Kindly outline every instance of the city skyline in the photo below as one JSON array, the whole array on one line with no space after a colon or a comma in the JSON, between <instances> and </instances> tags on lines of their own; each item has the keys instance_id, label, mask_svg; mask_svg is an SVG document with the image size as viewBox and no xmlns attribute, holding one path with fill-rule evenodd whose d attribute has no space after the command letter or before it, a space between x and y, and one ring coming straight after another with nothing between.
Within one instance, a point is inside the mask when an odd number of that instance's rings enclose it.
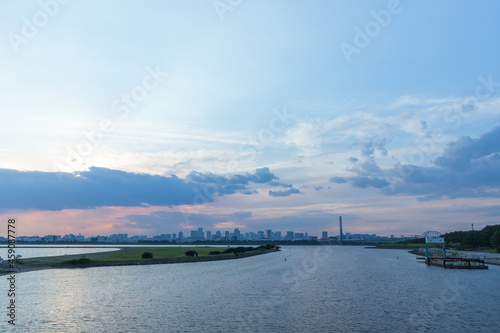
<instances>
[{"instance_id":1,"label":"city skyline","mask_svg":"<svg viewBox=\"0 0 500 333\"><path fill-rule=\"evenodd\" d=\"M321 236L310 234L306 231L305 232L289 230L283 231L269 229L263 230L242 232L236 227L233 232L226 230L218 230L212 233L212 230L204 230L202 228L186 230L191 232L185 234L182 230L178 232L150 236L146 235L113 234L109 235L92 235L88 236L80 234L76 235L71 233L63 236L48 234L43 236L33 235L20 235L15 238L19 241L30 242L112 242L136 242L140 241L177 242L216 241L222 242L227 241L286 241L309 240L317 240L340 239L340 234L329 234L328 231L322 231ZM341 232L345 240L363 240L386 239L404 239L421 237L421 235L394 235L360 234L352 234L349 232ZM0 240L6 241L6 238L0 236Z\"/></svg>"},{"instance_id":2,"label":"city skyline","mask_svg":"<svg viewBox=\"0 0 500 333\"><path fill-rule=\"evenodd\" d=\"M472 222L479 228L499 223L500 174L500 77L497 9L500 5L493 1L470 3L405 1L341 2L321 1L314 5L305 1L236 1L224 10L208 2L76 2L44 0L5 3L0 15L1 122L0 173L0 220L16 217L20 234L42 233L127 234L157 234L199 226L206 229L307 230L316 234L336 228L335 217L342 214L352 233L411 234L417 232L467 230Z\"/></svg>"}]
</instances>

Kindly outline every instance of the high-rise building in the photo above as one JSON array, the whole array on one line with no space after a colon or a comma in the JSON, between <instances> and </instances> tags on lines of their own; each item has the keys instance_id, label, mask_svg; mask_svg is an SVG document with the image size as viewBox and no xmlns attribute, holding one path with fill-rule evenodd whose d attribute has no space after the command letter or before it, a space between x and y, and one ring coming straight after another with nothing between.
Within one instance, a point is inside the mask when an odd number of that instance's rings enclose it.
<instances>
[{"instance_id":1,"label":"high-rise building","mask_svg":"<svg viewBox=\"0 0 500 333\"><path fill-rule=\"evenodd\" d=\"M304 233L294 233L294 239L297 240L301 240L305 239L305 237Z\"/></svg>"},{"instance_id":2,"label":"high-rise building","mask_svg":"<svg viewBox=\"0 0 500 333\"><path fill-rule=\"evenodd\" d=\"M241 234L238 228L235 228L234 231L234 238L235 236L238 241L241 237Z\"/></svg>"},{"instance_id":3,"label":"high-rise building","mask_svg":"<svg viewBox=\"0 0 500 333\"><path fill-rule=\"evenodd\" d=\"M323 231L322 234L322 238L327 239L328 237L328 232L327 231Z\"/></svg>"},{"instance_id":4,"label":"high-rise building","mask_svg":"<svg viewBox=\"0 0 500 333\"><path fill-rule=\"evenodd\" d=\"M197 230L191 230L190 233L190 237L192 241L198 240L198 234Z\"/></svg>"},{"instance_id":5,"label":"high-rise building","mask_svg":"<svg viewBox=\"0 0 500 333\"><path fill-rule=\"evenodd\" d=\"M265 238L267 239L271 239L272 237L272 230L270 229L266 230L265 231Z\"/></svg>"},{"instance_id":6,"label":"high-rise building","mask_svg":"<svg viewBox=\"0 0 500 333\"><path fill-rule=\"evenodd\" d=\"M203 230L203 228L198 228L197 234L198 240L205 240L205 236Z\"/></svg>"},{"instance_id":7,"label":"high-rise building","mask_svg":"<svg viewBox=\"0 0 500 333\"><path fill-rule=\"evenodd\" d=\"M343 239L342 226L342 216L339 216L339 220L340 236L340 242L341 244Z\"/></svg>"}]
</instances>

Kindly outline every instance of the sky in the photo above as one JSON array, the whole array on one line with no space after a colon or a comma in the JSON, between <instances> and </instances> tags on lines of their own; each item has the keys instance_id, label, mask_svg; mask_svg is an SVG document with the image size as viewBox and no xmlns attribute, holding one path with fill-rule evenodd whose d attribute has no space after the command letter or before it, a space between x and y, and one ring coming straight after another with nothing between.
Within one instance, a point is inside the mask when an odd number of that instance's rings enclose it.
<instances>
[{"instance_id":1,"label":"sky","mask_svg":"<svg viewBox=\"0 0 500 333\"><path fill-rule=\"evenodd\" d=\"M500 223L500 40L499 3L495 1L373 1L231 0L111 1L44 0L40 1L0 1L0 219L16 218L19 235L73 234L102 235L117 233L149 236L198 228L215 231L239 229L243 232L264 230L338 234L338 215L343 217L344 232L386 235L415 235L432 229L443 233Z\"/></svg>"}]
</instances>

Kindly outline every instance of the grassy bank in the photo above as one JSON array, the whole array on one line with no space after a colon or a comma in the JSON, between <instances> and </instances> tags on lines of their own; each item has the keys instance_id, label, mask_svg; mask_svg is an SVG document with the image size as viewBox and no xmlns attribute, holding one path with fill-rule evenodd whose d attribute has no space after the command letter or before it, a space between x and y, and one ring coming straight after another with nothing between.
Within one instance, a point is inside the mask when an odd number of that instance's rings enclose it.
<instances>
[{"instance_id":1,"label":"grassy bank","mask_svg":"<svg viewBox=\"0 0 500 333\"><path fill-rule=\"evenodd\" d=\"M18 272L55 268L74 268L127 265L160 264L207 261L235 259L278 251L278 248L261 246L254 248L203 247L134 247L122 248L118 251L98 253L80 254L76 255L22 259L16 263L15 268ZM7 274L9 270L7 262L0 265L0 275ZM143 254L147 252L151 254L152 258L143 258ZM185 255L191 251L195 251L197 256Z\"/></svg>"}]
</instances>

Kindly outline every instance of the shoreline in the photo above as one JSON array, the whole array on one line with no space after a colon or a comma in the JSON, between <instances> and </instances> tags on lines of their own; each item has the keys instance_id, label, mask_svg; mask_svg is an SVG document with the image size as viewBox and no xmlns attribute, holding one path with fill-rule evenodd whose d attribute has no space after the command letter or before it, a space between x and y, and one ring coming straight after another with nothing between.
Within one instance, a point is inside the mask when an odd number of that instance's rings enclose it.
<instances>
[{"instance_id":1,"label":"shoreline","mask_svg":"<svg viewBox=\"0 0 500 333\"><path fill-rule=\"evenodd\" d=\"M400 250L409 250L418 249L417 247L413 246L368 246L364 248L367 249L383 249Z\"/></svg>"},{"instance_id":2,"label":"shoreline","mask_svg":"<svg viewBox=\"0 0 500 333\"><path fill-rule=\"evenodd\" d=\"M0 276L50 269L78 269L96 267L106 267L127 266L148 265L189 263L215 261L239 259L281 251L276 249L269 249L261 251L254 251L246 253L231 254L225 255L224 254L213 256L189 257L158 259L130 260L121 261L117 260L113 261L92 261L88 263L79 265L73 265L67 262L72 259L85 258L98 258L111 252L91 253L81 254L66 256L46 257L22 259L16 263L14 269L8 269L8 263L6 269L0 265ZM125 252L128 248L122 247L117 251L113 251L113 253ZM38 265L36 262L40 259L47 261L49 263Z\"/></svg>"},{"instance_id":3,"label":"shoreline","mask_svg":"<svg viewBox=\"0 0 500 333\"><path fill-rule=\"evenodd\" d=\"M468 251L451 250L447 250L447 257L453 258L457 258L472 259L475 257L482 257L482 260L484 260L485 264L491 265L500 266L500 254L495 253ZM421 256L425 257L426 253L425 252L425 248L415 248L408 252L417 256ZM438 249L432 248L434 249L430 249L431 255L436 255L440 256L442 253L442 249Z\"/></svg>"}]
</instances>

